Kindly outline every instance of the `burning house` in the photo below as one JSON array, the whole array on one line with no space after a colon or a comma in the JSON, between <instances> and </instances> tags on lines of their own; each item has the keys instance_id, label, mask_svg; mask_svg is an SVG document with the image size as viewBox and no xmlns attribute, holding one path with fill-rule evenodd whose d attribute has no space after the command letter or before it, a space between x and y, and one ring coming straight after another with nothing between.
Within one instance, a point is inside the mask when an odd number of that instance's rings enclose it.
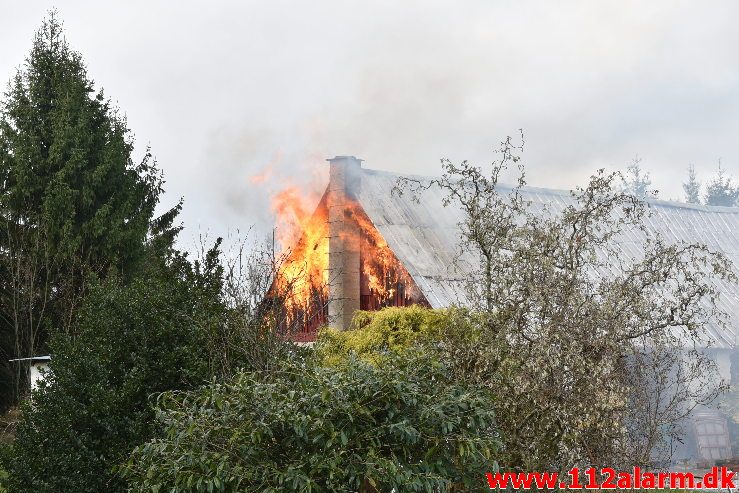
<instances>
[{"instance_id":1,"label":"burning house","mask_svg":"<svg viewBox=\"0 0 739 493\"><path fill-rule=\"evenodd\" d=\"M296 338L303 341L313 341L318 327L325 325L346 330L357 310L375 310L383 307L416 304L437 308L464 302L463 280L466 273L459 271L459 224L463 219L463 212L452 205L445 206L443 193L432 187L416 200L407 195L392 194L400 175L363 168L361 160L351 156L338 156L329 160L329 184L317 207L304 226L301 239L291 252L283 268L284 282L291 282L302 276L309 280L295 285L291 309L300 328ZM723 252L739 267L739 208L711 207L655 200L649 203L653 213L647 220L647 227L669 242L705 243L711 250ZM720 297L719 308L731 317L727 328L715 322L707 327L712 344L708 350L717 362L723 378L729 382L739 369L736 347L739 322L739 285L717 280ZM708 459L726 458L731 452L725 421L718 413L706 411L693 425L693 454ZM522 193L535 209L558 211L574 203L569 192L528 187ZM625 257L638 258L643 237L626 232L617 244ZM422 184L431 182L429 178L415 176Z\"/></svg>"},{"instance_id":2,"label":"burning house","mask_svg":"<svg viewBox=\"0 0 739 493\"><path fill-rule=\"evenodd\" d=\"M445 206L443 193L432 187L415 199L408 194L391 193L401 175L364 168L361 160L351 156L338 156L329 160L329 184L315 211L305 223L301 239L293 249L283 269L287 281L303 276L311 280L294 287L296 303L306 314L302 340L312 340L317 328L325 324L342 329L348 328L355 311L416 304L439 308L464 302L463 280L465 275L459 263L459 223L464 219L463 212L452 204ZM705 243L711 250L723 252L739 267L739 208L713 207L655 200L649 203L653 213L646 225L668 242ZM559 211L572 204L574 200L567 191L527 187L521 192L535 210ZM714 351L732 351L739 337L739 323L723 327L717 323L707 326ZM730 315L733 320L739 320L739 285L718 280L720 293L719 308ZM617 244L625 257L638 258L643 236L626 232ZM729 362L728 357L719 359L728 377ZM432 178L414 176L422 185Z\"/></svg>"},{"instance_id":3,"label":"burning house","mask_svg":"<svg viewBox=\"0 0 739 493\"><path fill-rule=\"evenodd\" d=\"M348 328L356 310L375 310L388 306L405 306L411 304L421 304L427 306L443 306L430 303L410 272L385 239L387 232L383 233L377 227L377 219L370 216L365 202L375 195L380 199L380 190L389 197L394 175L387 175L385 182L373 184L368 180L368 170L362 168L360 160L352 156L338 156L330 160L329 184L315 211L302 225L300 238L290 251L281 269L278 290L291 293L286 303L291 326L298 325L298 331L292 336L299 341L313 341L319 327L326 325L342 329Z\"/></svg>"}]
</instances>

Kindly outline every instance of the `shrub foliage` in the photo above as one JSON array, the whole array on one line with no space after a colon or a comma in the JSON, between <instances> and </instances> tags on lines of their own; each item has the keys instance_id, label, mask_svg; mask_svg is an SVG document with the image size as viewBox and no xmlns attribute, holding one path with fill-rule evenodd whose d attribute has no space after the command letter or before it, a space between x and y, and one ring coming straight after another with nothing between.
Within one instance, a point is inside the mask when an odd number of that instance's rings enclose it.
<instances>
[{"instance_id":1,"label":"shrub foliage","mask_svg":"<svg viewBox=\"0 0 739 493\"><path fill-rule=\"evenodd\" d=\"M356 313L352 322L352 330L343 331L327 328L321 331L318 339L317 350L326 363L332 364L344 359L347 355L352 353L367 361L377 362L383 353L392 352L406 349L414 345L438 339L448 324L448 315L446 310L435 310L415 305L402 308L388 307L378 311L361 311Z\"/></svg>"},{"instance_id":2,"label":"shrub foliage","mask_svg":"<svg viewBox=\"0 0 739 493\"><path fill-rule=\"evenodd\" d=\"M210 315L208 306L200 301L201 292L183 281L150 277L125 286L112 282L94 288L88 296L75 326L78 337L58 333L52 342L53 358L46 379L23 408L23 417L18 427L11 462L11 491L41 493L123 491L126 487L112 469L124 461L135 446L151 438L154 433L154 412L150 396L166 390L192 388L208 380L211 366L208 351L209 331L204 323Z\"/></svg>"},{"instance_id":3,"label":"shrub foliage","mask_svg":"<svg viewBox=\"0 0 739 493\"><path fill-rule=\"evenodd\" d=\"M323 367L304 362L291 363L277 371L264 374L253 372L241 373L225 384L214 384L193 392L168 392L159 397L159 417L166 434L136 449L124 471L135 492L165 491L174 493L199 491L240 492L343 492L360 489L387 491L448 491L453 484L472 492L483 488L483 472L495 467L494 456L497 449L491 393L452 382L445 368L427 357L409 352L388 357L379 367L352 357L337 366Z\"/></svg>"}]
</instances>

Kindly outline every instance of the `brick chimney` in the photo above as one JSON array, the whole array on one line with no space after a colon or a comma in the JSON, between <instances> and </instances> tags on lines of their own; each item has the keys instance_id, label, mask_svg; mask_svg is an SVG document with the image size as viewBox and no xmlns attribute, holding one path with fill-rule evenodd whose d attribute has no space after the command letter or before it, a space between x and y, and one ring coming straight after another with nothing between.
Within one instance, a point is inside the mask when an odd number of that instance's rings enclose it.
<instances>
[{"instance_id":1,"label":"brick chimney","mask_svg":"<svg viewBox=\"0 0 739 493\"><path fill-rule=\"evenodd\" d=\"M353 218L350 206L357 198L361 184L361 160L353 156L337 156L328 160L330 168L328 194L329 250L329 293L328 326L342 330L348 329L354 314L360 307L360 231L357 223Z\"/></svg>"}]
</instances>

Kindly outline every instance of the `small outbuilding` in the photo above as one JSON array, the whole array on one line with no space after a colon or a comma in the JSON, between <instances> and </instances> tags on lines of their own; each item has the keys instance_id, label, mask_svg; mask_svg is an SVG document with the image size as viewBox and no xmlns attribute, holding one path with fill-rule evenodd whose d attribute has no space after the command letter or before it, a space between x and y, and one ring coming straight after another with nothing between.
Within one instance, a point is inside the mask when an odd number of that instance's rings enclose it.
<instances>
[{"instance_id":1,"label":"small outbuilding","mask_svg":"<svg viewBox=\"0 0 739 493\"><path fill-rule=\"evenodd\" d=\"M35 390L38 386L39 382L44 379L42 371L47 369L52 356L46 355L42 356L38 356L23 358L11 359L10 362L16 362L27 367L29 375L31 390Z\"/></svg>"}]
</instances>

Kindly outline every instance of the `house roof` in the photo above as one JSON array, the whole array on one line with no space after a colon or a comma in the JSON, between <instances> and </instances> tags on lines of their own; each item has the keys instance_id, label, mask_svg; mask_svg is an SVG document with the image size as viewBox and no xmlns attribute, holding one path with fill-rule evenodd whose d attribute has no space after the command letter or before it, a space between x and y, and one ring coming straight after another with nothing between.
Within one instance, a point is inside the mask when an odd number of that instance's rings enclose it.
<instances>
[{"instance_id":1,"label":"house roof","mask_svg":"<svg viewBox=\"0 0 739 493\"><path fill-rule=\"evenodd\" d=\"M459 250L460 233L458 225L463 219L462 210L452 204L446 207L443 204L444 193L434 186L420 195L417 202L408 193L401 195L390 193L401 175L362 168L361 187L358 198L364 210L422 291L431 305L436 308L445 307L455 303L464 303L463 276L454 266ZM669 242L705 243L712 251L722 251L735 265L739 267L739 208L711 207L664 201L650 200L649 204L653 214L646 219L646 226ZM722 294L717 301L718 308L730 316L728 327L723 329L716 323L709 323L707 328L715 347L734 348L739 340L739 285L715 279L716 286ZM536 210L545 207L555 212L575 202L568 191L527 187L521 192ZM626 232L617 240L619 248L630 258L638 257L644 237L636 232ZM427 185L432 177L412 176ZM511 187L500 186L502 192Z\"/></svg>"}]
</instances>

